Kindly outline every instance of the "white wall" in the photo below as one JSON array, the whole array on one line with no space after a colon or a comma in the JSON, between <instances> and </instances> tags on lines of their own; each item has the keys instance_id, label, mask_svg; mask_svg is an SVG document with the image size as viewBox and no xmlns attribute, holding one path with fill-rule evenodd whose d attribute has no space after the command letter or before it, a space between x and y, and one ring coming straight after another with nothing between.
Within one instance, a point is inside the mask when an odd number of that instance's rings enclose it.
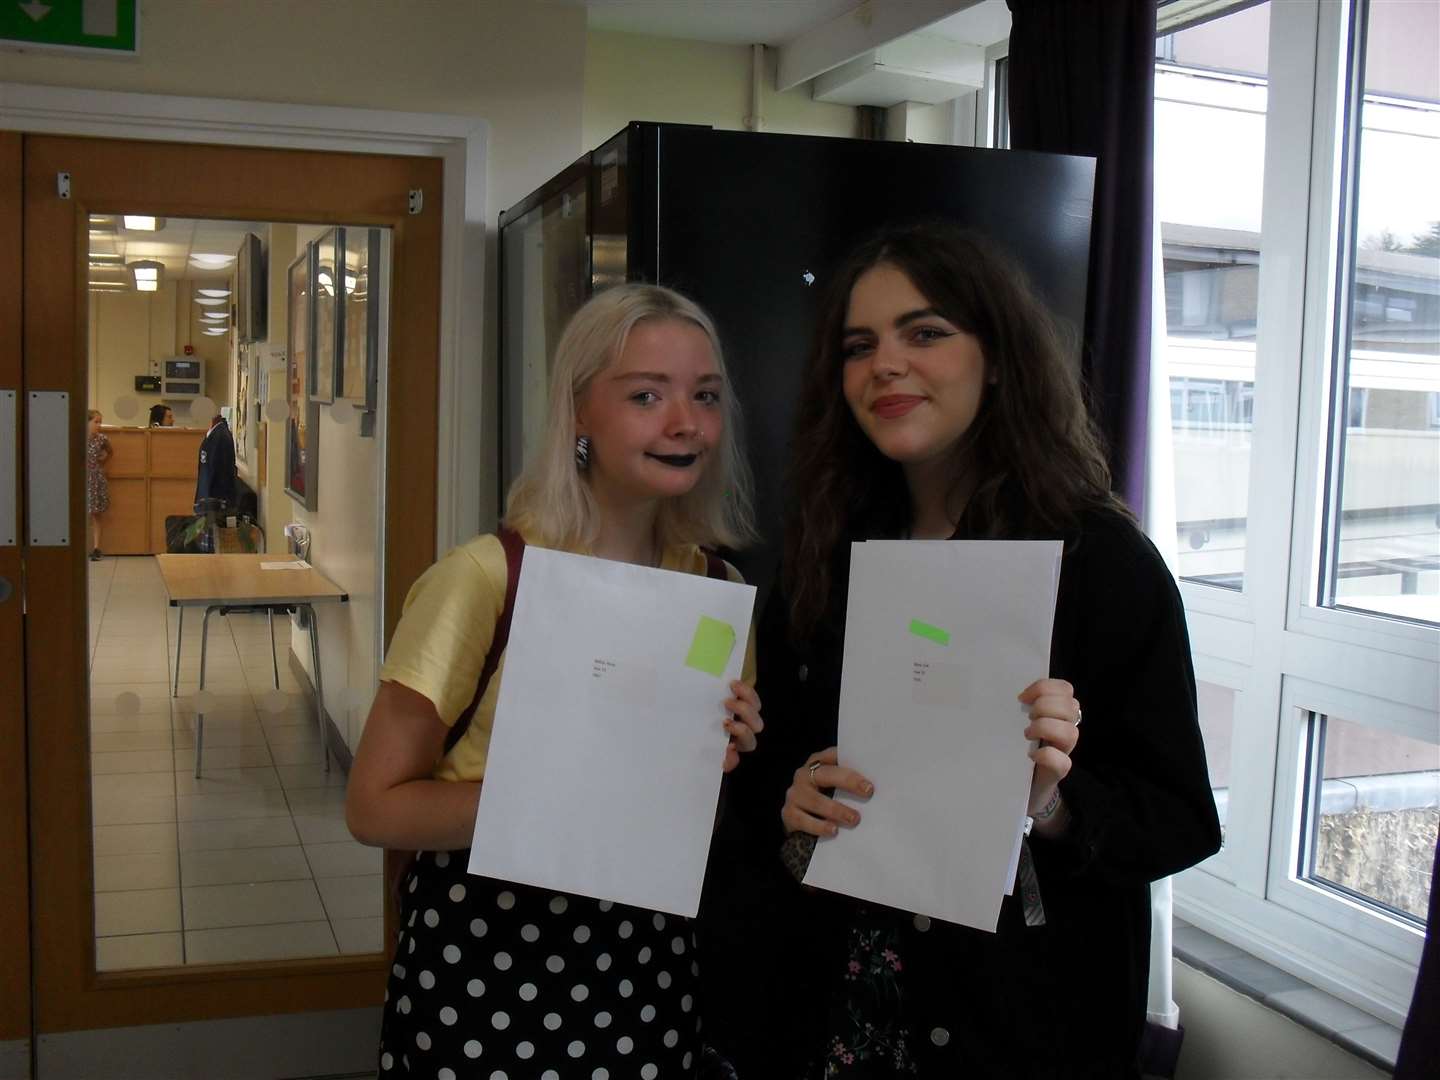
<instances>
[{"instance_id":1,"label":"white wall","mask_svg":"<svg viewBox=\"0 0 1440 1080\"><path fill-rule=\"evenodd\" d=\"M591 149L634 120L704 124L727 130L742 130L750 107L751 47L688 41L614 32L591 31L586 38L584 80L583 149ZM774 91L777 51L767 48L761 98L765 132L855 137L856 109L812 100L808 84L784 93Z\"/></svg>"},{"instance_id":2,"label":"white wall","mask_svg":"<svg viewBox=\"0 0 1440 1080\"><path fill-rule=\"evenodd\" d=\"M582 6L514 0L457 3L414 0L250 0L239 2L147 0L141 5L140 56L134 59L76 57L53 54L4 54L3 79L10 82L181 95L455 114L485 119L490 127L489 220L579 154L586 11Z\"/></svg>"},{"instance_id":3,"label":"white wall","mask_svg":"<svg viewBox=\"0 0 1440 1080\"><path fill-rule=\"evenodd\" d=\"M385 454L382 428L375 437L361 437L358 411L344 423L336 421L331 406L321 404L315 437L318 450L317 508L311 512L283 492L285 441L284 424L270 424L266 520L267 540L272 551L285 551L284 524L293 521L307 526L311 537L310 562L349 594L348 603L315 605L319 621L325 707L353 752L357 745L377 680L381 602L382 498ZM271 275L270 342L284 342L285 299L275 305L275 292L285 293L284 270L304 246L327 230L325 226L272 226L269 239L270 268L280 267L280 276ZM309 633L292 626L291 649L313 681ZM383 333L379 366L382 404L388 357ZM284 379L272 375L271 399L283 394ZM390 257L388 234L382 241L382 264Z\"/></svg>"},{"instance_id":4,"label":"white wall","mask_svg":"<svg viewBox=\"0 0 1440 1080\"><path fill-rule=\"evenodd\" d=\"M145 426L150 405L160 402L160 394L135 394L134 376L158 373L155 363L176 353L176 285L169 281L154 293L122 292L88 292L89 344L88 407L100 409L108 425ZM135 397L141 406L137 415L123 419L115 412L115 402L122 397ZM189 426L182 409L176 413L177 426Z\"/></svg>"}]
</instances>

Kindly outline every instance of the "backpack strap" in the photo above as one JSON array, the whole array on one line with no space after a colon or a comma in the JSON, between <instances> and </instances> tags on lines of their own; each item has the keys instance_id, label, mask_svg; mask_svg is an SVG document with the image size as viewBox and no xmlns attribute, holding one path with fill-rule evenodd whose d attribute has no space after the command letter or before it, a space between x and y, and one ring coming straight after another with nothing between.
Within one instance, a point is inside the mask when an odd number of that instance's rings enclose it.
<instances>
[{"instance_id":1,"label":"backpack strap","mask_svg":"<svg viewBox=\"0 0 1440 1080\"><path fill-rule=\"evenodd\" d=\"M707 548L700 548L706 560L706 576L711 579L728 580L728 575L724 560L715 552Z\"/></svg>"},{"instance_id":2,"label":"backpack strap","mask_svg":"<svg viewBox=\"0 0 1440 1080\"><path fill-rule=\"evenodd\" d=\"M502 524L497 531L506 558L507 580L504 604L495 624L491 644L484 661L471 702L447 733L443 752L448 753L464 736L496 670L507 646L515 600L522 565L525 542L518 532Z\"/></svg>"}]
</instances>

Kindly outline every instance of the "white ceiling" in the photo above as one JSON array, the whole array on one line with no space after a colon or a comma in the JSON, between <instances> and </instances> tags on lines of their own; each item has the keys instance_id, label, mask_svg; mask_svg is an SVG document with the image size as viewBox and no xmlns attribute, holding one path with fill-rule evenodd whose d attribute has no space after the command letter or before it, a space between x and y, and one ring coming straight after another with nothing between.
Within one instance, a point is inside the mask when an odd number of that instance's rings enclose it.
<instances>
[{"instance_id":1,"label":"white ceiling","mask_svg":"<svg viewBox=\"0 0 1440 1080\"><path fill-rule=\"evenodd\" d=\"M926 28L924 33L942 37L959 42L987 46L1006 40L1009 36L1011 25L1011 16L1005 0L985 0L979 3L960 11Z\"/></svg>"},{"instance_id":2,"label":"white ceiling","mask_svg":"<svg viewBox=\"0 0 1440 1080\"><path fill-rule=\"evenodd\" d=\"M189 280L199 285L223 285L233 272L233 261L220 269L205 269L190 263L191 255L235 255L245 234L251 232L264 237L266 223L164 218L163 227L156 231L126 230L119 215L92 215L90 223L90 280L92 284L131 284L127 264L140 260L158 261L164 264L163 281Z\"/></svg>"},{"instance_id":3,"label":"white ceiling","mask_svg":"<svg viewBox=\"0 0 1440 1080\"><path fill-rule=\"evenodd\" d=\"M861 0L585 0L588 26L599 29L718 43L780 45L791 41L862 5ZM925 32L968 43L989 45L1007 38L1011 19L1005 0L953 0L957 13L929 26ZM888 0L902 5L905 0Z\"/></svg>"},{"instance_id":4,"label":"white ceiling","mask_svg":"<svg viewBox=\"0 0 1440 1080\"><path fill-rule=\"evenodd\" d=\"M592 28L655 36L733 44L781 44L858 6L858 0L584 0L588 13L587 24Z\"/></svg>"}]
</instances>

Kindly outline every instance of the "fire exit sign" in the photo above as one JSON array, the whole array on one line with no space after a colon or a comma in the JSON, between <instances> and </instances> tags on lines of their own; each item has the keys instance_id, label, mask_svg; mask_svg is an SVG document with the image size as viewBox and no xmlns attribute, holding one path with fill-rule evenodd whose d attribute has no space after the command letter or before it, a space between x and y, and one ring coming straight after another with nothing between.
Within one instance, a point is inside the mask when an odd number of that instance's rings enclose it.
<instances>
[{"instance_id":1,"label":"fire exit sign","mask_svg":"<svg viewBox=\"0 0 1440 1080\"><path fill-rule=\"evenodd\" d=\"M137 26L139 0L0 0L0 44L9 47L95 51L111 54L136 54L138 42Z\"/></svg>"}]
</instances>

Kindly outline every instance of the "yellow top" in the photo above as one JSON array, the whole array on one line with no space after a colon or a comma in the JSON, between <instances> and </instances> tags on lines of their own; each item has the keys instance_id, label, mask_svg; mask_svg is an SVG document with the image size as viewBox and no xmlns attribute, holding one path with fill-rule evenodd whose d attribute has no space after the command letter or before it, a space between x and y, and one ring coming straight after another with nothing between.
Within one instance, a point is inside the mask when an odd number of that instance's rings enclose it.
<instances>
[{"instance_id":1,"label":"yellow top","mask_svg":"<svg viewBox=\"0 0 1440 1080\"><path fill-rule=\"evenodd\" d=\"M428 698L446 727L453 725L471 702L504 605L508 575L504 550L497 536L488 533L459 546L427 570L410 589L379 679L398 683ZM479 781L483 777L505 657L503 653L466 732L437 765L434 779ZM667 547L661 561L661 569L705 575L707 567L705 555L696 544ZM741 678L753 685L755 677L754 634L748 638ZM744 579L726 562L727 578L736 583Z\"/></svg>"}]
</instances>

